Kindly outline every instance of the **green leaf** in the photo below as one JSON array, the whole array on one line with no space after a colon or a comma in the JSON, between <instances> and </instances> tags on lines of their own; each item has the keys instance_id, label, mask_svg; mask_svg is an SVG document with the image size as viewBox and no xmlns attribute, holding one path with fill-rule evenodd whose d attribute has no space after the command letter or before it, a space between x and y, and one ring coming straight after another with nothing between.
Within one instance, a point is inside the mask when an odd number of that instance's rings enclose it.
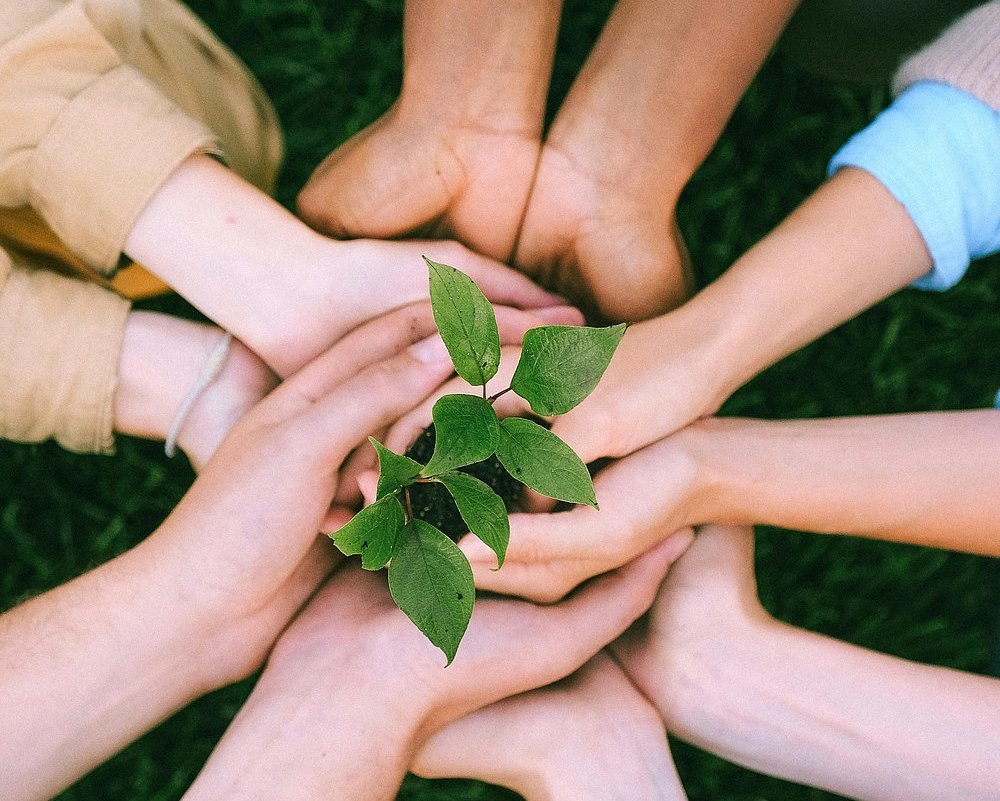
<instances>
[{"instance_id":1,"label":"green leaf","mask_svg":"<svg viewBox=\"0 0 1000 801\"><path fill-rule=\"evenodd\" d=\"M441 397L434 405L432 412L435 429L435 447L431 459L422 470L423 475L429 477L486 459L494 453L499 439L499 422L492 407L486 400L472 395L454 394Z\"/></svg>"},{"instance_id":2,"label":"green leaf","mask_svg":"<svg viewBox=\"0 0 1000 801\"><path fill-rule=\"evenodd\" d=\"M534 412L540 415L556 415L568 412L593 391L607 367L626 329L625 323L603 328L564 326L548 326L531 329L524 335L521 357L511 381L511 387L516 393L529 402Z\"/></svg>"},{"instance_id":3,"label":"green leaf","mask_svg":"<svg viewBox=\"0 0 1000 801\"><path fill-rule=\"evenodd\" d=\"M347 556L362 554L362 567L367 570L379 570L388 562L400 533L404 527L404 510L395 495L384 497L357 513L345 526L329 535L339 549Z\"/></svg>"},{"instance_id":4,"label":"green leaf","mask_svg":"<svg viewBox=\"0 0 1000 801\"><path fill-rule=\"evenodd\" d=\"M537 423L521 418L504 419L500 424L500 442L496 451L497 457L510 474L544 496L574 503L584 503L599 509L592 481L585 464L565 442Z\"/></svg>"},{"instance_id":5,"label":"green leaf","mask_svg":"<svg viewBox=\"0 0 1000 801\"><path fill-rule=\"evenodd\" d=\"M433 526L419 519L413 519L403 528L393 553L388 572L389 588L392 596L398 606L430 641L445 653L449 665L454 658L459 644L466 630L472 613L475 591L472 570L464 554L447 536Z\"/></svg>"},{"instance_id":6,"label":"green leaf","mask_svg":"<svg viewBox=\"0 0 1000 801\"><path fill-rule=\"evenodd\" d=\"M472 386L483 386L496 374L500 361L500 340L495 316L491 305L469 276L452 267L424 258L430 273L430 296L435 321L458 374Z\"/></svg>"},{"instance_id":7,"label":"green leaf","mask_svg":"<svg viewBox=\"0 0 1000 801\"><path fill-rule=\"evenodd\" d=\"M376 496L380 499L413 482L419 475L423 465L405 456L400 455L388 449L374 438L369 436L369 441L377 452L379 463L379 473Z\"/></svg>"},{"instance_id":8,"label":"green leaf","mask_svg":"<svg viewBox=\"0 0 1000 801\"><path fill-rule=\"evenodd\" d=\"M498 561L498 568L502 567L510 536L510 526L506 507L502 499L487 484L473 476L460 472L446 472L437 478L451 493L461 514L469 529L496 553Z\"/></svg>"}]
</instances>

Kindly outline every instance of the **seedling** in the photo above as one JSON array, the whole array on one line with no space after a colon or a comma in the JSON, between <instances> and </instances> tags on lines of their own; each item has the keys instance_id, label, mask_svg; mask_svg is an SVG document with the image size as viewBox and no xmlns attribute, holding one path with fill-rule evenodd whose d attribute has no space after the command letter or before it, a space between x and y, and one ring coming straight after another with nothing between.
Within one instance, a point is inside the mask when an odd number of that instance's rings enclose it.
<instances>
[{"instance_id":1,"label":"seedling","mask_svg":"<svg viewBox=\"0 0 1000 801\"><path fill-rule=\"evenodd\" d=\"M518 416L499 420L492 403L511 390L525 400L538 416L560 415L576 407L597 385L626 329L624 324L607 327L544 326L528 330L523 339L521 357L508 387L490 396L487 385L499 369L501 354L498 328L492 307L472 279L456 269L425 258L430 273L430 294L435 322L460 378L483 390L481 396L465 394L444 395L433 405L432 414L436 435L434 450L426 465L390 450L371 437L380 465L375 501L330 537L345 555L360 555L363 569L378 570L388 565L389 589L397 605L452 663L471 616L475 595L472 570L464 554L446 534L412 514L409 486L417 483L438 482L451 494L469 530L495 552L500 570L511 534L505 503L486 483L458 469L494 456L513 477L544 496L599 508L588 468L566 443L538 423Z\"/></svg>"}]
</instances>

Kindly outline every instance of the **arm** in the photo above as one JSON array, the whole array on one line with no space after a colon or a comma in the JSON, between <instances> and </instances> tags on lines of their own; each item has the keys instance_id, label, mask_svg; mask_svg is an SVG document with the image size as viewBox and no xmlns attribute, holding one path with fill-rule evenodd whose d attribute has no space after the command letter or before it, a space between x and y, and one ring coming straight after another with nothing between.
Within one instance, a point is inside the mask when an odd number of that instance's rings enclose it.
<instances>
[{"instance_id":1,"label":"arm","mask_svg":"<svg viewBox=\"0 0 1000 801\"><path fill-rule=\"evenodd\" d=\"M411 0L405 4L403 89L397 102L383 117L331 153L318 167L297 200L302 217L319 230L341 236L395 237L423 230L456 237L477 251L506 261L512 253L537 164L547 92L562 0L490 0L473 4L456 0Z\"/></svg>"},{"instance_id":2,"label":"arm","mask_svg":"<svg viewBox=\"0 0 1000 801\"><path fill-rule=\"evenodd\" d=\"M0 618L0 718L19 721L15 731L0 739L0 796L15 799L49 797L191 699L255 671L295 611L312 594L335 562L331 545L316 538L330 516L341 462L368 432L379 429L420 400L452 371L444 345L434 338L406 347L434 329L431 318L397 314L359 330L278 388L243 417L178 506L156 532L126 554L71 583L39 597Z\"/></svg>"},{"instance_id":3,"label":"arm","mask_svg":"<svg viewBox=\"0 0 1000 801\"><path fill-rule=\"evenodd\" d=\"M427 277L421 256L423 252L469 273L493 300L511 305L546 306L559 301L514 272L451 243L382 242L366 241L340 242L316 234L268 196L207 156L194 156L174 171L146 205L126 239L124 251L153 271L219 325L235 334L282 376L292 373L362 322L427 296Z\"/></svg>"},{"instance_id":4,"label":"arm","mask_svg":"<svg viewBox=\"0 0 1000 801\"><path fill-rule=\"evenodd\" d=\"M1000 681L890 657L773 621L759 605L753 572L753 535L749 529L709 526L700 530L695 543L675 566L661 590L646 630L620 640L613 648L629 674L660 711L672 731L714 753L755 770L858 799L881 801L959 798L977 801L993 798L1000 783L1000 724L995 711L1000 707Z\"/></svg>"},{"instance_id":5,"label":"arm","mask_svg":"<svg viewBox=\"0 0 1000 801\"><path fill-rule=\"evenodd\" d=\"M587 462L604 455L622 456L697 419L714 413L729 395L758 372L926 273L931 265L928 249L904 207L872 176L860 170L843 169L819 189L768 236L746 253L720 278L677 310L629 329L598 388L578 408L556 420L553 431L568 441Z\"/></svg>"},{"instance_id":6,"label":"arm","mask_svg":"<svg viewBox=\"0 0 1000 801\"><path fill-rule=\"evenodd\" d=\"M1000 519L995 502L1000 463L994 443L1000 442L1000 411L984 410L803 421L762 421L742 419L710 419L696 423L601 470L594 479L601 512L581 507L557 514L512 514L511 537L503 571L494 571L491 551L472 537L463 540L462 547L472 563L477 586L492 591L548 599L557 598L587 578L623 564L681 527L709 523L760 523L801 530L864 536L995 556L1000 555ZM644 487L639 498L635 486Z\"/></svg>"},{"instance_id":7,"label":"arm","mask_svg":"<svg viewBox=\"0 0 1000 801\"><path fill-rule=\"evenodd\" d=\"M857 535L996 556L1000 556L1000 513L995 504L1000 463L1000 413L992 409L966 412L913 414L879 417L777 422L733 419L707 419L676 435L693 461L698 479L691 486L689 511L683 516L692 522L760 523L798 530Z\"/></svg>"}]
</instances>

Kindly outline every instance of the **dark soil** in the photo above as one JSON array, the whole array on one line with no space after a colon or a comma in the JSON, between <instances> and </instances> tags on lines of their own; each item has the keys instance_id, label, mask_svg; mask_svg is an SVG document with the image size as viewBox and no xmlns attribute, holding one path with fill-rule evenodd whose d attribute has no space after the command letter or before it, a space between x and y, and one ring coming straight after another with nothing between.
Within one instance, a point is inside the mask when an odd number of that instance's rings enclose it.
<instances>
[{"instance_id":1,"label":"dark soil","mask_svg":"<svg viewBox=\"0 0 1000 801\"><path fill-rule=\"evenodd\" d=\"M452 497L442 485L435 483L421 483L410 486L411 504L414 517L421 519L437 527L455 541L469 530L462 518ZM509 510L513 510L524 485L509 475L494 455L486 460L459 469L477 478L489 486L503 499ZM435 436L433 424L423 431L405 455L425 465L433 453Z\"/></svg>"}]
</instances>

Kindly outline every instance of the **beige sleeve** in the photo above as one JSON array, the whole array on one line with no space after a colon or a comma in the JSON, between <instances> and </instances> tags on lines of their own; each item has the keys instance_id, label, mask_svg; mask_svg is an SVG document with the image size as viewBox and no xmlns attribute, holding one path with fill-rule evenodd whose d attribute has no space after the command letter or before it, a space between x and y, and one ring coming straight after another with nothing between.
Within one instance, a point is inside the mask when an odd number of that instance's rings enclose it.
<instances>
[{"instance_id":1,"label":"beige sleeve","mask_svg":"<svg viewBox=\"0 0 1000 801\"><path fill-rule=\"evenodd\" d=\"M126 63L88 14L120 14L124 26L139 14L135 0L78 0L66 3L19 0L0 10L0 206L17 207L31 205L68 247L90 267L108 276L121 264L123 243L145 205L169 174L187 157L198 152L220 153L220 146L212 131L183 112L138 71Z\"/></svg>"},{"instance_id":2,"label":"beige sleeve","mask_svg":"<svg viewBox=\"0 0 1000 801\"><path fill-rule=\"evenodd\" d=\"M893 80L893 92L898 94L914 83L923 80L939 81L969 92L1000 112L1000 0L992 0L964 15L932 43L905 61Z\"/></svg>"},{"instance_id":3,"label":"beige sleeve","mask_svg":"<svg viewBox=\"0 0 1000 801\"><path fill-rule=\"evenodd\" d=\"M117 370L129 303L114 293L92 284L44 271L14 265L7 254L0 249L0 438L23 442L38 442L53 438L70 451L108 453L113 451L113 415Z\"/></svg>"}]
</instances>

